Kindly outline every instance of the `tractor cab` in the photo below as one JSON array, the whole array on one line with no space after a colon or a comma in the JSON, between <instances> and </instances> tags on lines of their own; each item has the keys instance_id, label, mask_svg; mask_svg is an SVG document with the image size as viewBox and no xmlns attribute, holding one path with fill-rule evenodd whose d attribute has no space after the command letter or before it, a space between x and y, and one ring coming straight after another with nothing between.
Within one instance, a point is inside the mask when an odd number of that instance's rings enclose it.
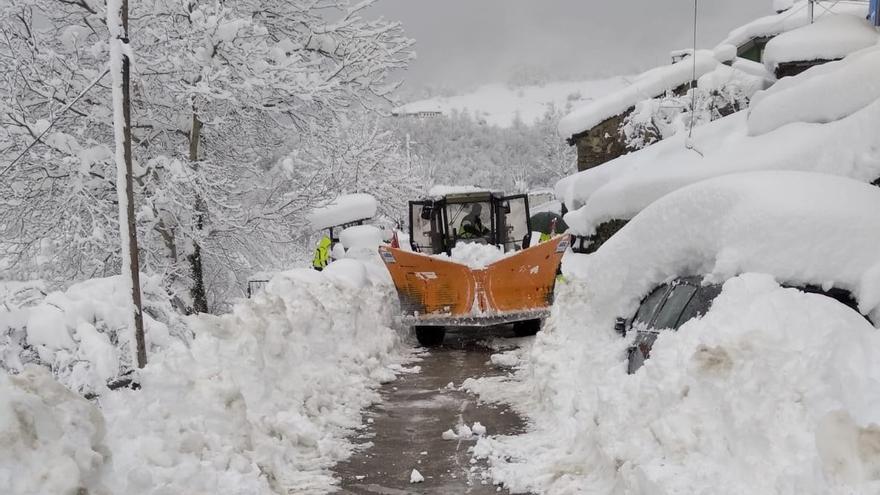
<instances>
[{"instance_id":1,"label":"tractor cab","mask_svg":"<svg viewBox=\"0 0 880 495\"><path fill-rule=\"evenodd\" d=\"M506 252L521 250L531 233L528 198L525 194L506 196L488 191L450 194L441 197L409 202L410 243L414 251L426 254L451 254L451 250L459 243L475 243L496 245Z\"/></svg>"}]
</instances>

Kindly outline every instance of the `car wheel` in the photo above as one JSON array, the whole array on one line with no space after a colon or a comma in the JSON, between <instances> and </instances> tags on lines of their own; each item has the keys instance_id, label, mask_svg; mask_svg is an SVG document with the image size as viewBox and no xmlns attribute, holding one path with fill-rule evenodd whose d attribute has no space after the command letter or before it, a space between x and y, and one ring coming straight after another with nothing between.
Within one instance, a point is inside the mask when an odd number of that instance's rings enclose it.
<instances>
[{"instance_id":1,"label":"car wheel","mask_svg":"<svg viewBox=\"0 0 880 495\"><path fill-rule=\"evenodd\" d=\"M542 321L541 319L534 319L514 323L513 327L513 331L516 336L519 337L531 336L534 335L540 330Z\"/></svg>"},{"instance_id":2,"label":"car wheel","mask_svg":"<svg viewBox=\"0 0 880 495\"><path fill-rule=\"evenodd\" d=\"M432 347L439 346L443 342L445 335L445 328L437 326L416 326L415 329L416 337L420 345L427 347Z\"/></svg>"}]
</instances>

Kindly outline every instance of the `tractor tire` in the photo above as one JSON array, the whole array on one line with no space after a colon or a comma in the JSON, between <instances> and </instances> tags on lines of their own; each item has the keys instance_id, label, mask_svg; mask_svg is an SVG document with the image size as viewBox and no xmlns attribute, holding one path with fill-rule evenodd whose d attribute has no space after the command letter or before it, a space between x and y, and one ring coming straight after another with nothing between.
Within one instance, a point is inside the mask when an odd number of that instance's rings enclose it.
<instances>
[{"instance_id":1,"label":"tractor tire","mask_svg":"<svg viewBox=\"0 0 880 495\"><path fill-rule=\"evenodd\" d=\"M541 329L542 319L534 319L532 320L527 320L514 323L513 327L513 331L516 337L534 336Z\"/></svg>"},{"instance_id":2,"label":"tractor tire","mask_svg":"<svg viewBox=\"0 0 880 495\"><path fill-rule=\"evenodd\" d=\"M435 347L442 344L445 336L445 328L437 326L416 326L415 329L416 337L420 345L424 347Z\"/></svg>"}]
</instances>

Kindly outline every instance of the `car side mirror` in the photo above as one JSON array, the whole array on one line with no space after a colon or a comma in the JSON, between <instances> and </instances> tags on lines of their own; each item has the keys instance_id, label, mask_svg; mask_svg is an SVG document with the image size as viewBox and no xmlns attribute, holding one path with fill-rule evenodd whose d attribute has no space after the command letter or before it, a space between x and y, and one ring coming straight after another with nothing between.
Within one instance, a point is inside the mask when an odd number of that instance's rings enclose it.
<instances>
[{"instance_id":1,"label":"car side mirror","mask_svg":"<svg viewBox=\"0 0 880 495\"><path fill-rule=\"evenodd\" d=\"M627 320L618 316L615 321L614 330L623 337L627 336L626 335L627 327Z\"/></svg>"},{"instance_id":2,"label":"car side mirror","mask_svg":"<svg viewBox=\"0 0 880 495\"><path fill-rule=\"evenodd\" d=\"M505 214L509 214L511 213L511 209L510 202L505 202L503 206L503 209Z\"/></svg>"}]
</instances>

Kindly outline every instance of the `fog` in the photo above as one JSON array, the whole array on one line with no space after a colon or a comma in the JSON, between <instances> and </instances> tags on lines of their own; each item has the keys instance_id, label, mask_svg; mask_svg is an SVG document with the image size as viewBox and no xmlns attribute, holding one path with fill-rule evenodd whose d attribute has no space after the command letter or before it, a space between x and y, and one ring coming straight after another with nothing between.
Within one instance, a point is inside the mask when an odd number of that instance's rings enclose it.
<instances>
[{"instance_id":1,"label":"fog","mask_svg":"<svg viewBox=\"0 0 880 495\"><path fill-rule=\"evenodd\" d=\"M417 41L417 57L405 75L407 89L417 92L426 88L459 90L490 82L505 82L517 74L542 75L548 79L590 78L632 73L668 62L670 50L690 47L693 42L693 0L640 0L622 1L566 0L380 0L371 13L402 22L408 35ZM772 0L698 0L698 46L713 47L733 28L756 17L772 13Z\"/></svg>"}]
</instances>

